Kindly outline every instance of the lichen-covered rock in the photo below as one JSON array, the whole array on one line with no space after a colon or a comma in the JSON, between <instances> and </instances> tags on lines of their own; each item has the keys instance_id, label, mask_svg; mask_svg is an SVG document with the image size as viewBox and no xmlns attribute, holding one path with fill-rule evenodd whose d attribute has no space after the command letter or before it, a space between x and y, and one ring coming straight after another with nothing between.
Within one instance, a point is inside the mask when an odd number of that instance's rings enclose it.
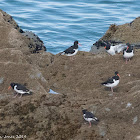
<instances>
[{"instance_id":1,"label":"lichen-covered rock","mask_svg":"<svg viewBox=\"0 0 140 140\"><path fill-rule=\"evenodd\" d=\"M44 45L43 41L36 35L32 32L26 31L21 34L23 35L27 38L29 39L29 43L28 47L29 47L31 53L37 53L41 50L46 51L46 47Z\"/></svg>"}]
</instances>

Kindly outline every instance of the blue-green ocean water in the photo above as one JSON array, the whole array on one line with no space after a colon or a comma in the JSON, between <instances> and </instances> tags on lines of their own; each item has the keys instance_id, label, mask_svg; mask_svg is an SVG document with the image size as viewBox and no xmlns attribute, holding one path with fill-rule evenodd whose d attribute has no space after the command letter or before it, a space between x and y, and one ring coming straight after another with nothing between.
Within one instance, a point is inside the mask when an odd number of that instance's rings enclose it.
<instances>
[{"instance_id":1,"label":"blue-green ocean water","mask_svg":"<svg viewBox=\"0 0 140 140\"><path fill-rule=\"evenodd\" d=\"M134 19L140 15L140 0L0 0L0 8L12 16L22 29L31 31L38 35L43 41L48 51L55 54L60 52L72 45L75 40L78 40L82 45L78 50L85 51L89 51L93 43L103 36L106 31L110 25L115 23L118 25L131 22Z\"/></svg>"}]
</instances>

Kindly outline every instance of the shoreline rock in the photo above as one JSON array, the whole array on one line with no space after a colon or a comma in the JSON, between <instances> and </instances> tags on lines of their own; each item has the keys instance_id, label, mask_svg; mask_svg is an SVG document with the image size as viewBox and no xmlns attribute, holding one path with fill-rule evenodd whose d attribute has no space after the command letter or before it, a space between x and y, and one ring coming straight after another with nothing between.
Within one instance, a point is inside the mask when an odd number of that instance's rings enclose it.
<instances>
[{"instance_id":1,"label":"shoreline rock","mask_svg":"<svg viewBox=\"0 0 140 140\"><path fill-rule=\"evenodd\" d=\"M140 48L140 17L137 18L132 21L133 22L122 24L124 25L118 25L114 24L110 25L109 29L106 32L103 36L104 37L101 37L96 43L95 42L91 48L90 52L95 53L96 53L96 46L98 51L99 52L103 52L103 50L99 47L102 47L101 44L98 46L96 44L101 41L103 40L106 41L112 41L116 42L129 43L135 46L135 48Z\"/></svg>"},{"instance_id":2,"label":"shoreline rock","mask_svg":"<svg viewBox=\"0 0 140 140\"><path fill-rule=\"evenodd\" d=\"M26 31L21 34L30 40L27 41L29 41L29 45L28 46L30 50L31 53L39 53L39 51L44 50L42 51L47 51L46 47L44 45L43 41L36 35L32 32L28 31Z\"/></svg>"},{"instance_id":3,"label":"shoreline rock","mask_svg":"<svg viewBox=\"0 0 140 140\"><path fill-rule=\"evenodd\" d=\"M11 16L5 12L1 10L0 9L1 14L1 18L7 23L8 23L15 29L24 36L25 36L26 39L27 37L26 41L30 50L31 53L39 53L39 51L44 50L42 51L47 51L46 47L44 45L43 41L36 35L32 32L27 31L23 31L15 21L12 17L13 16Z\"/></svg>"}]
</instances>

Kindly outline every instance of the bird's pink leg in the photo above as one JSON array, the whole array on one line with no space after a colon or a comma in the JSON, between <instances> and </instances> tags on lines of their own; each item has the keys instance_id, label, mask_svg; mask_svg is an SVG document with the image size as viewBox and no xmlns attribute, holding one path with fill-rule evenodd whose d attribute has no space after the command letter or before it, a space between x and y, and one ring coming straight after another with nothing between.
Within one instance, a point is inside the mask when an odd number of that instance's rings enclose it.
<instances>
[{"instance_id":1,"label":"bird's pink leg","mask_svg":"<svg viewBox=\"0 0 140 140\"><path fill-rule=\"evenodd\" d=\"M76 56L74 54L73 59L74 61Z\"/></svg>"},{"instance_id":2,"label":"bird's pink leg","mask_svg":"<svg viewBox=\"0 0 140 140\"><path fill-rule=\"evenodd\" d=\"M127 63L127 58L126 60L126 65Z\"/></svg>"},{"instance_id":3,"label":"bird's pink leg","mask_svg":"<svg viewBox=\"0 0 140 140\"><path fill-rule=\"evenodd\" d=\"M113 93L113 88L111 86L111 90Z\"/></svg>"},{"instance_id":4,"label":"bird's pink leg","mask_svg":"<svg viewBox=\"0 0 140 140\"><path fill-rule=\"evenodd\" d=\"M70 61L72 61L72 57L70 55Z\"/></svg>"},{"instance_id":5,"label":"bird's pink leg","mask_svg":"<svg viewBox=\"0 0 140 140\"><path fill-rule=\"evenodd\" d=\"M22 94L21 94L19 98L23 97L22 96Z\"/></svg>"},{"instance_id":6,"label":"bird's pink leg","mask_svg":"<svg viewBox=\"0 0 140 140\"><path fill-rule=\"evenodd\" d=\"M75 58L75 56L71 56L70 59L72 62Z\"/></svg>"},{"instance_id":7,"label":"bird's pink leg","mask_svg":"<svg viewBox=\"0 0 140 140\"><path fill-rule=\"evenodd\" d=\"M89 127L91 127L91 122L89 120Z\"/></svg>"},{"instance_id":8,"label":"bird's pink leg","mask_svg":"<svg viewBox=\"0 0 140 140\"><path fill-rule=\"evenodd\" d=\"M18 94L17 92L15 96L12 97L15 98L16 98Z\"/></svg>"}]
</instances>

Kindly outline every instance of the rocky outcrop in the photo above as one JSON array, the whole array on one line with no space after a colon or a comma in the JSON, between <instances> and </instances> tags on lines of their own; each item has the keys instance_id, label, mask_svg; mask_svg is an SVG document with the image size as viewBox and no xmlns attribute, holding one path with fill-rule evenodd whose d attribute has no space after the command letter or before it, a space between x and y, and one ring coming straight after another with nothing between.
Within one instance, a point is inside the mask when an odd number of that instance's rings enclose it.
<instances>
[{"instance_id":1,"label":"rocky outcrop","mask_svg":"<svg viewBox=\"0 0 140 140\"><path fill-rule=\"evenodd\" d=\"M31 32L27 31L23 31L18 25L12 17L12 16L9 15L5 12L1 10L0 9L1 19L3 22L4 24L4 22L8 25L12 27L14 28L12 29L16 29L16 31L20 33L24 36L24 40L28 46L29 49L31 53L37 53L42 50L45 51L46 51L46 47L44 45L43 41L41 40L40 39L38 36ZM14 42L14 39L13 40Z\"/></svg>"},{"instance_id":2,"label":"rocky outcrop","mask_svg":"<svg viewBox=\"0 0 140 140\"><path fill-rule=\"evenodd\" d=\"M11 16L5 12L0 9L1 16L1 20L2 19L7 23L11 25L14 29L16 29L21 33L23 33L23 31L18 25L12 17L13 16Z\"/></svg>"},{"instance_id":3,"label":"rocky outcrop","mask_svg":"<svg viewBox=\"0 0 140 140\"><path fill-rule=\"evenodd\" d=\"M28 47L29 47L31 53L39 53L39 51L44 50L42 51L47 51L46 47L44 45L43 41L36 35L32 32L26 31L21 34L24 35L28 40L28 45L29 43Z\"/></svg>"},{"instance_id":4,"label":"rocky outcrop","mask_svg":"<svg viewBox=\"0 0 140 140\"><path fill-rule=\"evenodd\" d=\"M112 24L106 32L104 36L101 38L95 43L93 45L91 48L90 52L95 53L105 52L103 51L105 50L99 47L102 47L101 43L98 42L103 41L107 41L124 43L129 43L135 46L135 48L140 48L140 17L139 17L132 21L132 22L121 25Z\"/></svg>"},{"instance_id":5,"label":"rocky outcrop","mask_svg":"<svg viewBox=\"0 0 140 140\"><path fill-rule=\"evenodd\" d=\"M2 13L0 11L0 28L1 26L0 35L1 38L0 43L0 116L0 136L13 136L12 140L16 139L16 135L23 135L23 137L29 140L68 140L72 139L75 140L98 140L107 139L120 140L124 139L129 140L135 139L139 137L139 124L140 110L139 105L140 101L140 97L139 93L140 89L139 85L140 83L140 73L138 70L140 67L139 63L140 59L140 50L136 50L134 58L126 65L121 54L114 56L109 56L108 54L96 55L86 52L80 52L76 55L75 60L71 61L69 57L56 55L43 51L39 51L39 53L32 53L30 52L28 39L20 33L18 29L15 29L13 25L5 20ZM27 87L34 93L31 95L26 95L21 98L13 98L13 91L9 91L8 87L11 82L17 82L22 84L26 83ZM113 93L107 88L103 87L100 83L107 79L109 77L113 75L116 70L119 71L121 78L120 84L115 88ZM93 124L91 128L88 128L88 124L85 124L82 117L82 109L87 109L95 114L100 120L98 125ZM60 94L55 95L48 93L50 88L60 93Z\"/></svg>"},{"instance_id":6,"label":"rocky outcrop","mask_svg":"<svg viewBox=\"0 0 140 140\"><path fill-rule=\"evenodd\" d=\"M136 44L140 44L140 17L137 18L131 22L129 23L127 23L123 25L116 25L114 24L110 26L106 33L101 39L104 40L113 40L127 43Z\"/></svg>"}]
</instances>

